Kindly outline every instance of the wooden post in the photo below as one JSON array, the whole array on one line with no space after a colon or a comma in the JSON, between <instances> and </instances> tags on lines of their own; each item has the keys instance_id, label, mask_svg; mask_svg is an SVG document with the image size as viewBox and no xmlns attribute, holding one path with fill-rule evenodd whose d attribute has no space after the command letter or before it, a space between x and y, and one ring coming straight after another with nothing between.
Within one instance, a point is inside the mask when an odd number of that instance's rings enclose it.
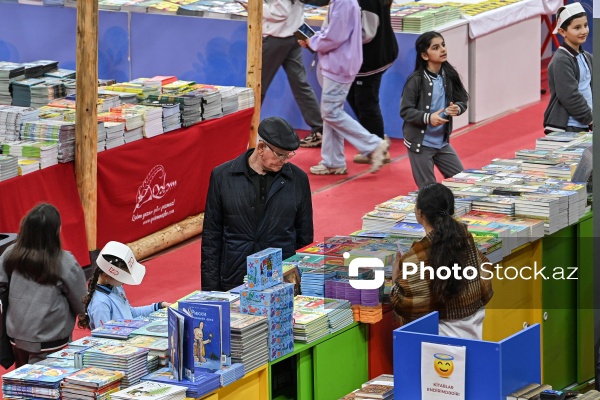
<instances>
[{"instance_id":1,"label":"wooden post","mask_svg":"<svg viewBox=\"0 0 600 400\"><path fill-rule=\"evenodd\" d=\"M75 171L78 189L83 208L86 229L88 249L91 251L96 249L97 243L97 115L98 65L98 1L78 1L77 8L76 69L76 132L75 155Z\"/></svg>"},{"instance_id":2,"label":"wooden post","mask_svg":"<svg viewBox=\"0 0 600 400\"><path fill-rule=\"evenodd\" d=\"M149 235L134 242L128 243L128 245L132 250L137 260L141 260L186 240L202 233L203 227L204 213L189 217L181 221Z\"/></svg>"},{"instance_id":3,"label":"wooden post","mask_svg":"<svg viewBox=\"0 0 600 400\"><path fill-rule=\"evenodd\" d=\"M247 21L248 29L247 43L248 41L247 58L247 77L246 84L253 89L255 100L254 113L251 124L251 130L249 138L249 147L252 148L256 146L257 132L258 126L260 122L261 96L261 82L262 60L262 26L263 0L250 0L248 3L248 17Z\"/></svg>"}]
</instances>

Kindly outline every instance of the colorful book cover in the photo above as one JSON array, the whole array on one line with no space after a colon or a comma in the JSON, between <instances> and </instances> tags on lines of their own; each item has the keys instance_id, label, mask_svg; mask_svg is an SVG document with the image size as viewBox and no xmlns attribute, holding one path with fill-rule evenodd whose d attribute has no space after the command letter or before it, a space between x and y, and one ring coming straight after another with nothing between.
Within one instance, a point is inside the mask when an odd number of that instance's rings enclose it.
<instances>
[{"instance_id":1,"label":"colorful book cover","mask_svg":"<svg viewBox=\"0 0 600 400\"><path fill-rule=\"evenodd\" d=\"M88 367L74 373L65 378L65 382L86 386L97 387L101 387L106 386L124 377L124 373L119 371L115 371L94 367Z\"/></svg>"},{"instance_id":2,"label":"colorful book cover","mask_svg":"<svg viewBox=\"0 0 600 400\"><path fill-rule=\"evenodd\" d=\"M58 384L61 380L70 375L77 372L77 368L62 368L45 365L35 364L26 364L18 368L3 375L3 380L16 381L14 380L25 381L30 381Z\"/></svg>"},{"instance_id":3,"label":"colorful book cover","mask_svg":"<svg viewBox=\"0 0 600 400\"><path fill-rule=\"evenodd\" d=\"M194 338L193 353L195 367L212 372L221 368L222 364L222 316L221 318L222 306L215 304L195 303L191 302L182 307L182 305L178 306L180 311L186 313L194 318L193 327L193 340Z\"/></svg>"},{"instance_id":4,"label":"colorful book cover","mask_svg":"<svg viewBox=\"0 0 600 400\"><path fill-rule=\"evenodd\" d=\"M104 326L114 326L123 327L136 328L136 329L144 326L148 324L150 322L146 320L122 319L117 319L115 320L111 320L107 322L104 323Z\"/></svg>"},{"instance_id":5,"label":"colorful book cover","mask_svg":"<svg viewBox=\"0 0 600 400\"><path fill-rule=\"evenodd\" d=\"M166 320L162 319L157 319L142 327L135 330L130 334L135 335L144 335L149 336L168 337L168 328Z\"/></svg>"},{"instance_id":6,"label":"colorful book cover","mask_svg":"<svg viewBox=\"0 0 600 400\"><path fill-rule=\"evenodd\" d=\"M169 358L169 365L176 380L179 381L183 379L183 348L184 326L184 317L170 307L168 310L168 336Z\"/></svg>"}]
</instances>

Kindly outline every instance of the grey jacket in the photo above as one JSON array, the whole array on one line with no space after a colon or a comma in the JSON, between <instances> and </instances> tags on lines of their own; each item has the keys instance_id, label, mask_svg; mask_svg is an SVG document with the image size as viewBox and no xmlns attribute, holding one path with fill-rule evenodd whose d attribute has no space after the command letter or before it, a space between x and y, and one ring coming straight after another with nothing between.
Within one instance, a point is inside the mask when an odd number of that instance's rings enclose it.
<instances>
[{"instance_id":1,"label":"grey jacket","mask_svg":"<svg viewBox=\"0 0 600 400\"><path fill-rule=\"evenodd\" d=\"M19 348L29 352L38 352L42 349L48 350L54 347L60 347L59 343L65 340L68 342L74 328L77 315L86 311L81 300L87 293L86 281L83 271L71 253L67 251L62 251L60 276L58 285L42 285L25 278L15 270L10 278L9 303L6 326L7 334ZM9 280L4 269L4 260L15 245L11 245L0 257L0 284L3 284L0 291L4 291Z\"/></svg>"},{"instance_id":2,"label":"grey jacket","mask_svg":"<svg viewBox=\"0 0 600 400\"><path fill-rule=\"evenodd\" d=\"M439 110L431 110L432 92L432 82L426 71L416 71L409 76L403 90L400 107L400 115L404 120L403 128L404 144L413 152L419 153L421 145L424 139L426 129L429 122L431 113ZM446 95L446 104L452 102L459 106L461 115L467 110L468 98L459 98L454 95L454 91L450 82L446 78L445 74L441 71L443 79ZM452 117L448 117L449 122L444 125L445 129L444 141L448 142L450 134L452 131Z\"/></svg>"},{"instance_id":3,"label":"grey jacket","mask_svg":"<svg viewBox=\"0 0 600 400\"><path fill-rule=\"evenodd\" d=\"M556 51L548 67L548 80L550 91L550 101L544 115L544 126L546 131L564 131L567 126L569 116L571 116L580 122L585 125L591 124L593 120L592 111L584 97L579 91L579 83L580 75L579 66L576 57L578 53L567 45L563 44ZM592 70L592 56L590 53L583 51L586 60L591 72Z\"/></svg>"}]
</instances>

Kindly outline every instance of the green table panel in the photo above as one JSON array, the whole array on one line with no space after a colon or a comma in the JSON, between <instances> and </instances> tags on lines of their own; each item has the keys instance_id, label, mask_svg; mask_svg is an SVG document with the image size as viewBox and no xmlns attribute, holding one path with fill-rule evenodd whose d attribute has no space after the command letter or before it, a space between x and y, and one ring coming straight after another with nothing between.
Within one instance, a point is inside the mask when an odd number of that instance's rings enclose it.
<instances>
[{"instance_id":1,"label":"green table panel","mask_svg":"<svg viewBox=\"0 0 600 400\"><path fill-rule=\"evenodd\" d=\"M349 330L314 347L313 353L314 371L314 386L315 400L328 400L337 399L360 387L368 378L368 359L367 326L360 324L358 329Z\"/></svg>"},{"instance_id":2,"label":"green table panel","mask_svg":"<svg viewBox=\"0 0 600 400\"><path fill-rule=\"evenodd\" d=\"M577 378L577 315L576 311L577 303L577 281L552 279L552 274L559 269L563 269L567 277L571 269L577 266L577 226L570 226L542 239L542 261L546 274L550 279L543 281L542 286L542 304L544 315L542 334L543 374L543 382L551 385L555 388L563 388L576 382Z\"/></svg>"},{"instance_id":3,"label":"green table panel","mask_svg":"<svg viewBox=\"0 0 600 400\"><path fill-rule=\"evenodd\" d=\"M581 219L578 225L578 248L577 261L578 265L577 296L577 352L578 356L577 383L583 383L588 381L594 377L595 370L594 365L594 340L593 279L593 221L591 213L589 213Z\"/></svg>"}]
</instances>

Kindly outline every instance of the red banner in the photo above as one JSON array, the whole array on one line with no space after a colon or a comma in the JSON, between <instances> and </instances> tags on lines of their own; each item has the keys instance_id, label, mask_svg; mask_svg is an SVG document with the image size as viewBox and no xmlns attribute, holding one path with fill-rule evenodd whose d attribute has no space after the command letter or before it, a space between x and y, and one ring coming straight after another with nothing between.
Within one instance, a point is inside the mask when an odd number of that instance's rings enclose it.
<instances>
[{"instance_id":1,"label":"red banner","mask_svg":"<svg viewBox=\"0 0 600 400\"><path fill-rule=\"evenodd\" d=\"M78 192L74 171L74 162L56 165L21 177L16 177L0 183L0 232L9 233L18 233L21 220L33 206L41 202L47 202L54 205L60 212L62 225L61 234L63 248L73 253L75 257L81 266L88 266L90 262L86 238L84 215Z\"/></svg>"},{"instance_id":2,"label":"red banner","mask_svg":"<svg viewBox=\"0 0 600 400\"><path fill-rule=\"evenodd\" d=\"M98 201L97 244L100 249L110 240L129 242L139 239L204 210L210 174L214 167L236 157L246 150L247 146L253 109L249 109L221 118L202 123L155 137L150 140L142 140L98 154Z\"/></svg>"}]
</instances>

